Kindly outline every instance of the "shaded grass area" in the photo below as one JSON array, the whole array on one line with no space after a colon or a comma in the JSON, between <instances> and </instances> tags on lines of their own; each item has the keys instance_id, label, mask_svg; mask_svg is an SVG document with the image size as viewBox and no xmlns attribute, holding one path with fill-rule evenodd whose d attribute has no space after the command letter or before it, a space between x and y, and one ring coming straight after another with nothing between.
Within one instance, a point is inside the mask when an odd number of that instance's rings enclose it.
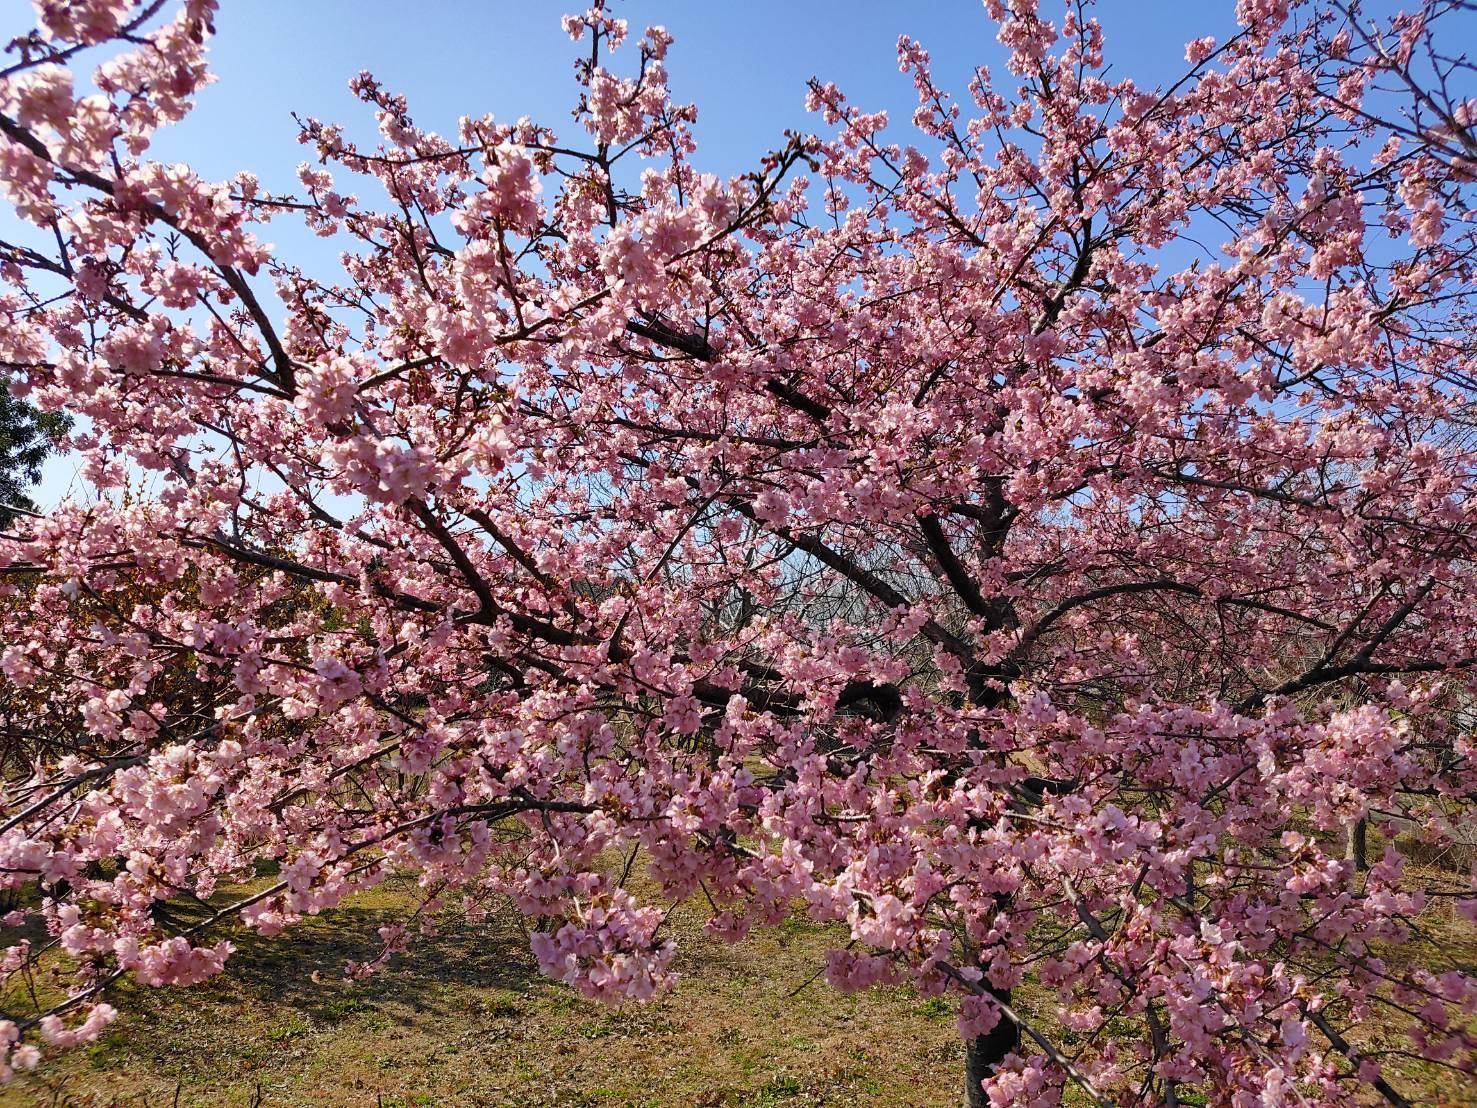
<instances>
[{"instance_id":1,"label":"shaded grass area","mask_svg":"<svg viewBox=\"0 0 1477 1108\"><path fill-rule=\"evenodd\" d=\"M184 991L124 984L112 999L123 1015L101 1039L0 1093L0 1105L141 1108L146 1105L375 1106L691 1106L725 1108L789 1105L958 1104L963 1052L954 1029L952 1005L897 988L841 997L814 977L836 933L798 920L752 936L733 948L706 937L697 907L678 906L667 925L679 939L682 981L675 993L649 1006L610 1007L584 1000L538 974L522 931L510 916L474 925L454 916L374 979L351 985L341 977L345 961L373 956L378 923L409 898L385 888L300 925L286 939L262 940L244 934L224 975Z\"/></svg>"},{"instance_id":2,"label":"shaded grass area","mask_svg":"<svg viewBox=\"0 0 1477 1108\"><path fill-rule=\"evenodd\" d=\"M616 1008L590 1002L538 974L521 921L512 912L476 924L446 912L436 936L419 938L380 975L358 984L343 980L344 963L375 956L379 924L402 917L415 900L413 884L393 881L268 941L241 930L231 936L239 947L223 975L188 990L153 989L125 980L110 997L123 1016L98 1042L59 1058L41 1073L0 1089L0 1108L141 1108L154 1105L272 1107L353 1105L400 1108L476 1106L608 1108L768 1108L772 1106L957 1105L961 1098L963 1050L954 1030L954 1002L896 987L843 997L817 979L827 948L847 943L846 930L793 919L731 947L706 936L706 905L696 901L673 908L664 929L678 941L678 990L651 1005ZM1404 1028L1394 1019L1370 1019L1349 1031L1356 1049L1379 1058L1393 1084L1422 1105L1477 1105L1477 1089L1467 1077L1408 1056ZM1477 931L1440 900L1423 913L1412 942L1379 952L1393 968L1413 963L1437 970L1477 966ZM1016 996L1017 1006L1071 1054L1084 1038L1056 1022L1054 995L1029 982ZM1113 1020L1105 1033L1125 1044L1142 1033L1131 1021ZM1316 980L1334 966L1316 957L1302 966ZM1182 1104L1207 1103L1193 1089L1181 1088ZM1434 879L1446 860L1419 860ZM1086 1103L1070 1088L1065 1103ZM1351 1087L1351 1103L1366 1103Z\"/></svg>"}]
</instances>

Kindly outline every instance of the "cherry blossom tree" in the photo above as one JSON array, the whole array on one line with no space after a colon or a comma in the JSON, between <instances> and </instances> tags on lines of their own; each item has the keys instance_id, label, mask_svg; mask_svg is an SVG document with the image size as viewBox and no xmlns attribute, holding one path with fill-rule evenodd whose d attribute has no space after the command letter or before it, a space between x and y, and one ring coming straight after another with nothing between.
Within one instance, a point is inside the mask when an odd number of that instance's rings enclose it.
<instances>
[{"instance_id":1,"label":"cherry blossom tree","mask_svg":"<svg viewBox=\"0 0 1477 1108\"><path fill-rule=\"evenodd\" d=\"M1234 36L1190 42L1178 81L1149 88L1110 68L1090 9L986 0L1010 63L956 96L935 84L923 45L899 41L918 109L901 125L813 82L816 137L792 134L749 175L721 181L699 169L691 108L669 95L666 31L634 36L602 4L564 24L581 49L574 132L468 115L448 135L421 128L405 98L362 73L351 86L379 122L373 143L308 118L297 191L273 193L248 172L222 183L148 158L153 132L183 117L204 82L214 0L37 0L37 27L13 41L0 77L0 190L29 230L3 245L0 360L29 404L78 417L68 441L96 495L16 520L0 539L6 717L0 885L21 895L2 968L13 996L41 963L73 974L71 989L0 1021L5 1075L102 1030L114 981L189 986L228 964L232 927L272 936L399 871L419 876L417 915L516 904L542 970L592 998L645 1000L674 985L666 906L706 897L713 933L731 939L799 912L849 932L825 968L838 989L895 981L957 999L969 1104L1053 1104L1069 1086L1094 1104L1409 1104L1397 1071L1411 1058L1469 1080L1477 1061L1477 975L1424 936L1433 919L1467 927L1477 916L1471 873L1414 862L1406 843L1450 845L1473 818L1474 556L1474 101L1446 30L1470 5L1444 0L1380 23L1349 5L1239 0ZM341 273L310 275L262 241L272 221L299 221L343 248ZM372 973L413 937L408 920L387 924ZM1376 1019L1405 1038L1375 1048L1359 1028ZM1351 826L1369 857L1345 857Z\"/></svg>"}]
</instances>

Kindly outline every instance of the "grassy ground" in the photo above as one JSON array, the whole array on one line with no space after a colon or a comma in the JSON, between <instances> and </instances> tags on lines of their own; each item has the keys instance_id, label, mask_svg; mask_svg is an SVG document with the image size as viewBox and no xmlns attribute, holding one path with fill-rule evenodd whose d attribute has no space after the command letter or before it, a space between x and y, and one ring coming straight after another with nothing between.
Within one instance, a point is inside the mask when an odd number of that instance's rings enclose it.
<instances>
[{"instance_id":1,"label":"grassy ground","mask_svg":"<svg viewBox=\"0 0 1477 1108\"><path fill-rule=\"evenodd\" d=\"M162 1105L357 1106L606 1106L957 1105L963 1057L950 1006L897 988L844 998L813 980L832 936L797 921L729 947L705 938L696 908L678 907L671 922L680 938L682 982L676 993L650 1006L615 1009L582 1000L539 975L513 920L449 924L437 938L419 940L390 969L364 984L342 982L343 961L372 955L379 914L401 899L391 888L300 926L293 941L240 942L227 974L186 991L127 986L113 999L124 1015L100 1041L65 1058L40 1077L0 1091L0 1104L124 1108Z\"/></svg>"},{"instance_id":2,"label":"grassy ground","mask_svg":"<svg viewBox=\"0 0 1477 1108\"><path fill-rule=\"evenodd\" d=\"M260 940L243 931L226 974L186 991L124 984L111 998L124 1014L102 1039L47 1066L42 1074L0 1089L0 1108L150 1108L162 1106L445 1108L449 1106L729 1108L958 1105L962 1078L962 1047L955 1033L952 1004L899 988L841 997L816 978L826 948L846 942L845 934L796 920L730 947L706 937L699 904L678 906L666 925L679 942L682 981L675 993L652 1005L615 1009L582 1000L538 974L519 923L512 915L473 925L453 915L435 938L420 938L379 977L352 985L341 977L345 961L374 956L377 925L410 902L410 888L391 884L294 929L286 940ZM1410 959L1441 969L1477 964L1477 933L1442 904L1422 917L1426 939L1387 953L1395 965ZM1449 1071L1391 1056L1386 1074L1422 1105L1477 1105L1477 1092ZM1051 999L1028 984L1016 1003L1069 1047L1077 1036L1053 1025ZM1403 1046L1403 1030L1367 1024L1349 1035L1365 1051Z\"/></svg>"}]
</instances>

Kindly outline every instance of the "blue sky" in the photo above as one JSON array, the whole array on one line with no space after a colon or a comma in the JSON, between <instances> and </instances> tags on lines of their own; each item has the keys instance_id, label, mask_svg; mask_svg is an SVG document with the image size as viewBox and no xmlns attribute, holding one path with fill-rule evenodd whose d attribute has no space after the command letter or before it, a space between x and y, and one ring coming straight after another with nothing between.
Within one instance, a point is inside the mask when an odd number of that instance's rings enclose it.
<instances>
[{"instance_id":1,"label":"blue sky","mask_svg":"<svg viewBox=\"0 0 1477 1108\"><path fill-rule=\"evenodd\" d=\"M568 122L574 97L570 69L577 50L560 29L559 15L576 7L570 0L430 0L416 5L399 0L226 0L220 13L212 63L221 81L202 96L196 114L160 145L162 154L189 160L210 175L223 176L248 165L268 182L289 175L305 151L295 145L292 111L348 123L365 113L346 91L346 81L362 68L372 70L387 86L407 94L420 124L449 133L460 115L490 112L504 120L526 115L558 125ZM896 67L895 39L905 31L927 45L945 82L962 90L974 65L984 62L1005 78L993 23L976 0L850 0L639 0L614 5L635 30L662 23L677 39L668 63L677 97L699 103L705 167L723 174L747 170L761 153L778 144L784 127L805 127L804 85L811 74L837 82L855 103L911 113L912 86ZM1183 43L1202 34L1225 35L1234 28L1232 0L1106 0L1099 7L1115 69L1149 83L1183 70Z\"/></svg>"},{"instance_id":2,"label":"blue sky","mask_svg":"<svg viewBox=\"0 0 1477 1108\"><path fill-rule=\"evenodd\" d=\"M409 96L412 113L423 127L453 134L459 116L489 113L505 121L527 115L570 134L576 93L571 68L579 50L560 28L560 15L577 10L576 0L224 0L210 57L218 82L203 92L191 117L158 136L151 156L190 163L207 178L224 179L246 168L273 190L296 191L295 169L311 152L297 144L293 113L346 124L351 134L367 135L373 117L346 89L350 77L367 68L387 87ZM676 97L699 104L699 167L724 176L750 170L765 152L781 144L784 130L819 126L803 109L808 77L835 81L856 105L906 121L914 106L912 82L896 68L897 35L906 32L930 49L940 83L963 93L975 65L989 65L1003 91L1011 86L995 27L978 0L787 0L631 0L613 5L635 31L659 23L677 38L667 61ZM1221 38L1234 31L1233 0L1105 0L1098 6L1114 71L1150 85L1182 73L1184 42L1209 33ZM265 235L287 256L314 270L336 258L337 247L279 219ZM75 459L54 456L34 497L45 505L77 492ZM0 34L7 38L32 22L28 0L0 0Z\"/></svg>"},{"instance_id":3,"label":"blue sky","mask_svg":"<svg viewBox=\"0 0 1477 1108\"><path fill-rule=\"evenodd\" d=\"M208 177L224 178L245 167L270 186L292 187L294 168L308 152L295 144L294 112L345 124L357 132L370 116L347 91L347 81L361 69L371 70L387 87L407 94L420 125L451 134L460 115L489 113L509 121L525 114L569 131L574 92L570 69L578 51L559 27L559 16L579 6L575 0L223 0L210 57L219 82L202 93L195 113L157 140L153 156L189 162ZM836 81L854 102L867 109L888 108L902 120L913 110L912 85L896 66L895 39L905 31L929 47L944 85L963 91L974 64L990 65L1003 87L1010 87L994 27L978 0L787 0L618 0L612 6L636 31L660 23L677 37L668 65L677 98L698 102L702 168L724 175L749 170L762 153L780 144L783 129L813 126L803 107L807 77ZM1183 44L1191 38L1234 31L1233 0L1104 0L1098 5L1114 70L1147 83L1178 75L1184 68ZM6 38L31 22L29 0L0 0L0 33Z\"/></svg>"},{"instance_id":4,"label":"blue sky","mask_svg":"<svg viewBox=\"0 0 1477 1108\"><path fill-rule=\"evenodd\" d=\"M489 113L504 121L528 115L567 134L574 133L572 64L580 50L561 30L559 17L585 0L223 0L210 60L218 82L202 92L196 109L183 123L158 135L151 156L190 163L207 178L225 179L246 168L274 191L298 191L294 168L312 152L297 144L293 113L344 124L351 135L373 142L373 116L346 89L350 77L367 68L389 89L406 94L420 126L453 135L459 116ZM821 123L804 111L805 83L812 74L837 84L864 110L887 109L904 132L915 102L910 79L897 70L895 47L899 33L908 33L930 50L939 83L962 94L976 64L990 67L1002 92L1013 89L993 23L978 0L614 0L612 6L636 32L659 23L677 38L667 61L675 97L698 103L699 168L725 176L750 170L764 153L782 143L784 129L816 129ZM1235 31L1234 0L1101 0L1093 9L1105 27L1110 76L1131 76L1143 86L1172 81L1185 72L1184 43L1209 33L1222 41ZM327 277L334 270L338 244L315 238L289 219L279 219L263 234L283 256ZM34 498L51 505L77 488L74 458L51 458ZM0 0L0 35L5 39L32 23L30 0ZM1372 0L1366 15L1387 14L1399 0ZM1060 21L1061 0L1042 0L1043 14ZM15 217L0 212L0 231L15 230Z\"/></svg>"}]
</instances>

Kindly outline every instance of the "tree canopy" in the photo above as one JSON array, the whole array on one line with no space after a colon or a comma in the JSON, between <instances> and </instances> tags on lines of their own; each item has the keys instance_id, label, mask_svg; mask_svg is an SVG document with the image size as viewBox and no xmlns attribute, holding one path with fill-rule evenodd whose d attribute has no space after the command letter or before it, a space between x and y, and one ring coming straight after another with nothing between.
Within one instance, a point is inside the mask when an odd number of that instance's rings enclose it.
<instances>
[{"instance_id":1,"label":"tree canopy","mask_svg":"<svg viewBox=\"0 0 1477 1108\"><path fill-rule=\"evenodd\" d=\"M564 23L579 47L573 128L471 114L442 134L367 72L351 85L379 125L376 141L306 118L298 188L276 193L247 171L223 183L148 157L155 131L183 117L203 83L214 2L43 1L0 75L0 190L35 235L3 246L0 359L40 410L87 416L76 450L98 499L15 520L0 538L0 669L12 695L0 840L0 885L26 893L0 973L21 982L43 961L73 975L66 997L33 994L0 1025L8 1069L99 1034L114 981L190 986L228 964L233 926L275 936L397 871L417 875L424 901L351 976L377 972L437 909L516 905L543 971L594 998L643 1001L676 983L662 915L673 900L704 897L714 933L731 938L799 912L846 928L825 974L841 990L899 981L957 1000L970 1103L1050 1104L1069 1086L1094 1103L1409 1103L1389 1066L1407 1056L1469 1076L1477 1062L1477 975L1448 949L1405 958L1432 920L1477 922L1472 872L1417 864L1394 841L1452 847L1473 818L1477 581L1474 577L1474 106L1443 30L1466 6L1447 0L1381 23L1339 4L1241 0L1233 36L1190 42L1178 81L1146 88L1114 67L1090 7L987 2L1010 62L955 94L935 83L923 44L898 42L918 108L899 124L814 81L815 126L727 181L701 171L692 108L670 95L666 31L635 34L602 3ZM337 242L343 272L316 277L265 245L266 223L288 219ZM1374 827L1388 842L1375 858L1346 857L1346 831ZM1406 1037L1377 1055L1358 1031L1376 1013ZM1016 1003L1027 979L1055 993L1046 1017ZM89 91L72 69L99 54Z\"/></svg>"}]
</instances>

